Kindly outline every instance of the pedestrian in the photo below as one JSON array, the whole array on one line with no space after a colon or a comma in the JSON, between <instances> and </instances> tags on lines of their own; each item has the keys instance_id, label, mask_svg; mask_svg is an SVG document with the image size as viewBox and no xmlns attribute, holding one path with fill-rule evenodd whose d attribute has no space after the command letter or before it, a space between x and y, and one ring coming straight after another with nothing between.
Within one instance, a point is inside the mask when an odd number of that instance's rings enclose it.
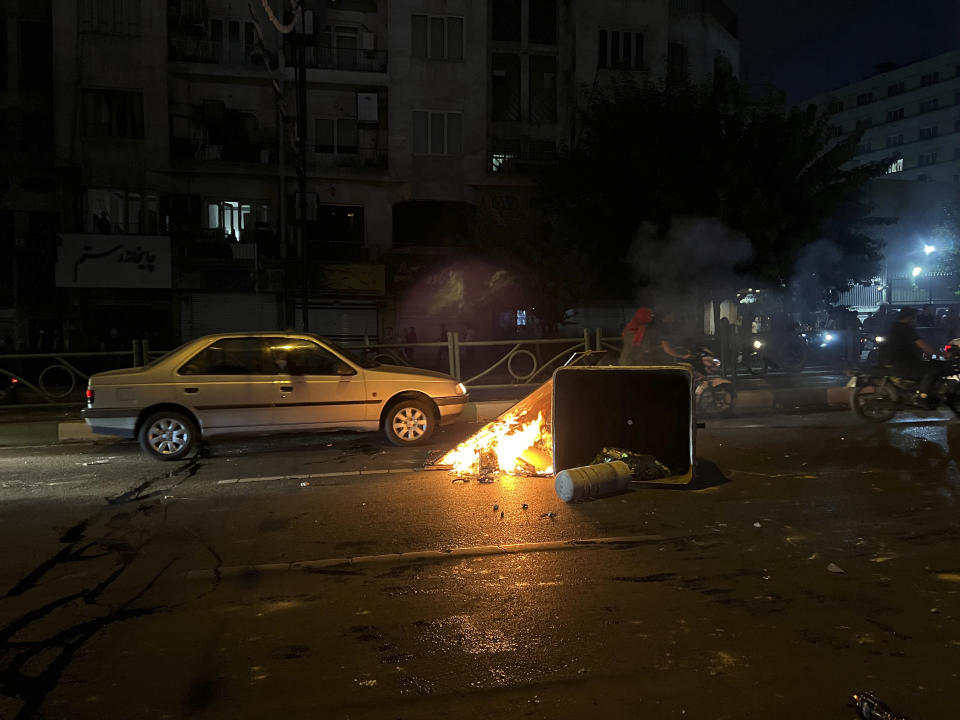
<instances>
[{"instance_id":1,"label":"pedestrian","mask_svg":"<svg viewBox=\"0 0 960 720\"><path fill-rule=\"evenodd\" d=\"M415 351L412 345L417 343L417 336L415 328L416 327L410 326L404 331L404 341L408 346L404 351L409 363L413 364L415 356Z\"/></svg>"},{"instance_id":2,"label":"pedestrian","mask_svg":"<svg viewBox=\"0 0 960 720\"><path fill-rule=\"evenodd\" d=\"M654 319L654 311L650 308L645 306L639 308L634 314L630 321L626 324L621 334L622 338L622 348L618 364L623 366L648 364L649 352L649 342L645 342L648 330Z\"/></svg>"}]
</instances>

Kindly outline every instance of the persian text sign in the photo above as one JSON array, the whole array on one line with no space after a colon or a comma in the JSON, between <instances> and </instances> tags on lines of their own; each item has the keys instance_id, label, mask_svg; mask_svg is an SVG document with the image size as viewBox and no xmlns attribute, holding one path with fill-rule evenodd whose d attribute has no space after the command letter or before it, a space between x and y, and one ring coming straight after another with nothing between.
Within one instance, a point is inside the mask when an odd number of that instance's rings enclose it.
<instances>
[{"instance_id":1,"label":"persian text sign","mask_svg":"<svg viewBox=\"0 0 960 720\"><path fill-rule=\"evenodd\" d=\"M171 288L171 262L170 239L166 236L74 234L60 234L56 270L56 286L61 287L115 288Z\"/></svg>"}]
</instances>

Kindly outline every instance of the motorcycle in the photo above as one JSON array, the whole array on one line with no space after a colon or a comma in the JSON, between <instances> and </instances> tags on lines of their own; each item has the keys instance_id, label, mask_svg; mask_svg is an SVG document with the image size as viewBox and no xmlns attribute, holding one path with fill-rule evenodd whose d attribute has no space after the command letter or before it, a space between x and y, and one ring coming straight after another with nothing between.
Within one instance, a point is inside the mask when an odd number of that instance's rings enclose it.
<instances>
[{"instance_id":1,"label":"motorcycle","mask_svg":"<svg viewBox=\"0 0 960 720\"><path fill-rule=\"evenodd\" d=\"M918 410L929 411L928 399L920 397L920 379L898 377L881 367L873 367L859 372L852 376L847 386L851 388L850 405L854 414L865 421L879 423L889 421L897 412ZM947 374L940 378L934 392L937 408L944 405L960 418L960 337L947 343L939 356L951 364Z\"/></svg>"},{"instance_id":2,"label":"motorcycle","mask_svg":"<svg viewBox=\"0 0 960 720\"><path fill-rule=\"evenodd\" d=\"M704 346L690 348L691 362L694 372L694 389L696 408L705 415L714 416L728 415L732 412L736 399L736 391L732 381L718 374L721 362L711 350Z\"/></svg>"}]
</instances>

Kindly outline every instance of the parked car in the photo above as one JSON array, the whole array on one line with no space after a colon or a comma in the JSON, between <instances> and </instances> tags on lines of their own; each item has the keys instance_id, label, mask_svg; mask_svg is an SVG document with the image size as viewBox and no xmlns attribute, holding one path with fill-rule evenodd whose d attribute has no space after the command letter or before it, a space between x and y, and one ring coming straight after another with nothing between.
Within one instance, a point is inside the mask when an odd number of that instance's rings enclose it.
<instances>
[{"instance_id":1,"label":"parked car","mask_svg":"<svg viewBox=\"0 0 960 720\"><path fill-rule=\"evenodd\" d=\"M453 377L436 371L382 364L360 356L316 335L291 332L213 334L193 340L146 366L96 373L89 378L84 419L95 433L137 438L145 453L161 460L177 460L189 455L200 439L229 434L265 434L307 430L384 431L389 441L400 446L427 443L438 425L455 421L469 401L465 388Z\"/></svg>"}]
</instances>

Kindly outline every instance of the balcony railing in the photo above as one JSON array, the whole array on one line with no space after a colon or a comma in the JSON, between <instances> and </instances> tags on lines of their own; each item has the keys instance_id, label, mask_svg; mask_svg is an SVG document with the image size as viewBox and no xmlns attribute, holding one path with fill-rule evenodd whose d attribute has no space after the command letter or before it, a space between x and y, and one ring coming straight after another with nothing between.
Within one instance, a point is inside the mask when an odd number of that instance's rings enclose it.
<instances>
[{"instance_id":1,"label":"balcony railing","mask_svg":"<svg viewBox=\"0 0 960 720\"><path fill-rule=\"evenodd\" d=\"M333 48L317 46L308 46L306 50L305 63L308 68L347 71L385 73L387 69L387 52L349 48ZM295 47L287 45L285 59L287 67L296 67Z\"/></svg>"},{"instance_id":2,"label":"balcony railing","mask_svg":"<svg viewBox=\"0 0 960 720\"><path fill-rule=\"evenodd\" d=\"M227 67L243 67L264 70L276 68L277 60L270 52L249 46L212 41L208 39L180 35L171 37L168 47L168 54L170 62L184 62L210 64L215 64Z\"/></svg>"}]
</instances>

